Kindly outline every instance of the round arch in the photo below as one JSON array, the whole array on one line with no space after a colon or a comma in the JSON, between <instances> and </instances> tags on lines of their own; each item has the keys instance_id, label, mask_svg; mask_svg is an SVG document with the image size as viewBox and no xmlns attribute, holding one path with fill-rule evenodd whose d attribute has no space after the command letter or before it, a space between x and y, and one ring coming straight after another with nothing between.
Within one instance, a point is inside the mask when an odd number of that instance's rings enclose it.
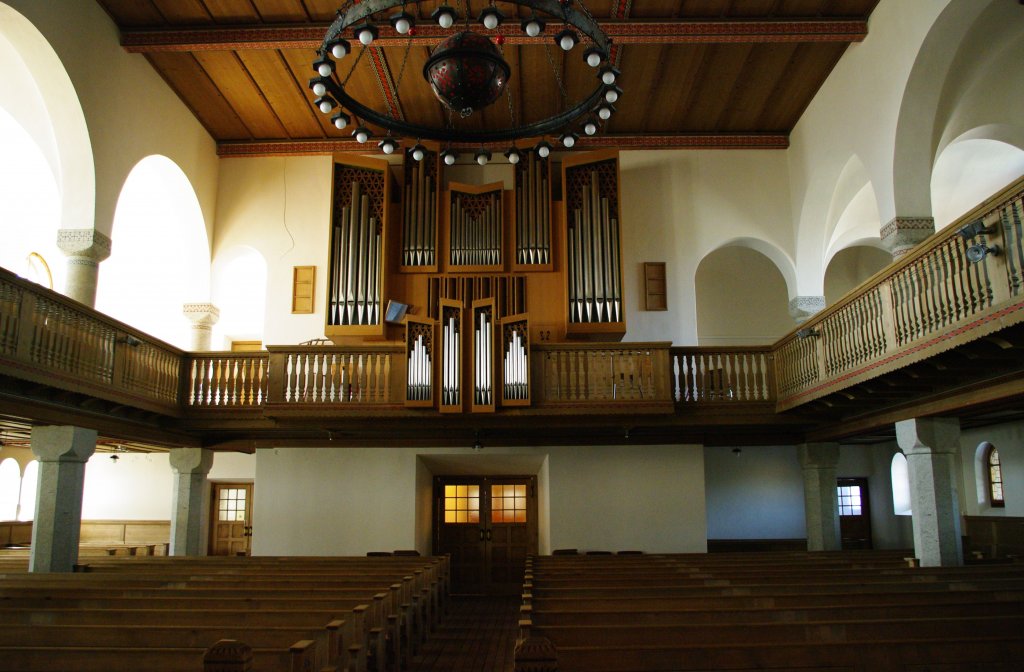
<instances>
[{"instance_id":1,"label":"round arch","mask_svg":"<svg viewBox=\"0 0 1024 672\"><path fill-rule=\"evenodd\" d=\"M694 281L698 343L702 345L745 345L772 342L792 329L794 325L788 310L789 286L779 265L778 257L788 260L782 252L761 240L741 239L720 246L702 257L695 272ZM774 251L774 258L761 250Z\"/></svg>"},{"instance_id":2,"label":"round arch","mask_svg":"<svg viewBox=\"0 0 1024 672\"><path fill-rule=\"evenodd\" d=\"M936 160L931 179L931 191L936 230L947 227L964 214L1024 174L1024 138L1015 138L1013 131L1005 126L986 126L966 133L944 147Z\"/></svg>"},{"instance_id":3,"label":"round arch","mask_svg":"<svg viewBox=\"0 0 1024 672\"><path fill-rule=\"evenodd\" d=\"M101 265L96 302L97 309L182 348L190 345L188 323L182 312L184 303L209 301L210 292L210 256L207 230L198 198L187 176L175 162L163 155L151 155L136 163L123 184L115 212L112 236L116 241L110 257Z\"/></svg>"},{"instance_id":4,"label":"round arch","mask_svg":"<svg viewBox=\"0 0 1024 672\"><path fill-rule=\"evenodd\" d=\"M72 82L59 57L46 39L30 21L7 4L0 2L0 77L5 83L0 89L0 105L26 130L42 151L58 184L60 199L60 228L93 228L95 219L95 168L89 133L82 107Z\"/></svg>"},{"instance_id":5,"label":"round arch","mask_svg":"<svg viewBox=\"0 0 1024 672\"><path fill-rule=\"evenodd\" d=\"M226 350L234 340L255 340L264 341L267 294L268 266L264 255L251 246L238 244L217 253L211 268L211 295L213 304L220 309L220 317L214 328L214 337L221 340L215 342L214 349L218 349L217 343L222 342Z\"/></svg>"}]
</instances>

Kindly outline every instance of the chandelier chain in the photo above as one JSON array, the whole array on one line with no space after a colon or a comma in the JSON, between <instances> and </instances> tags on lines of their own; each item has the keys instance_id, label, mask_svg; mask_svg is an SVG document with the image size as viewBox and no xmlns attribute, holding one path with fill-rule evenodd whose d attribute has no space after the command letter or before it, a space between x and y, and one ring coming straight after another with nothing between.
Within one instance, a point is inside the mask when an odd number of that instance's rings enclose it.
<instances>
[{"instance_id":1,"label":"chandelier chain","mask_svg":"<svg viewBox=\"0 0 1024 672\"><path fill-rule=\"evenodd\" d=\"M567 104L568 100L568 94L565 87L558 67L556 67L554 60L551 54L551 49L550 45L546 44L544 46L547 59L550 66L559 89L563 105Z\"/></svg>"},{"instance_id":2,"label":"chandelier chain","mask_svg":"<svg viewBox=\"0 0 1024 672\"><path fill-rule=\"evenodd\" d=\"M412 36L406 42L403 58L398 77L395 83L395 96L398 97L399 92L411 49L412 41ZM394 115L389 112L389 116L395 117ZM387 105L387 100L385 100L385 105Z\"/></svg>"}]
</instances>

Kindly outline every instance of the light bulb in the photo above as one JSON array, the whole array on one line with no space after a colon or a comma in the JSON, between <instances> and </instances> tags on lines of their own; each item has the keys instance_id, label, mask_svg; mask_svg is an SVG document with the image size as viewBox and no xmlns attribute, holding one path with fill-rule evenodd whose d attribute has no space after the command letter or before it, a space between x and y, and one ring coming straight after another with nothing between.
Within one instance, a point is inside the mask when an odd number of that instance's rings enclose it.
<instances>
[{"instance_id":1,"label":"light bulb","mask_svg":"<svg viewBox=\"0 0 1024 672\"><path fill-rule=\"evenodd\" d=\"M613 89L609 89L605 94L605 100L610 103L614 103L618 100L619 96L618 92Z\"/></svg>"},{"instance_id":2,"label":"light bulb","mask_svg":"<svg viewBox=\"0 0 1024 672\"><path fill-rule=\"evenodd\" d=\"M449 152L444 154L443 160L445 164L450 166L455 164L456 160L456 156L453 152Z\"/></svg>"},{"instance_id":3,"label":"light bulb","mask_svg":"<svg viewBox=\"0 0 1024 672\"><path fill-rule=\"evenodd\" d=\"M417 147L413 150L412 155L413 159L417 161L422 161L424 157L424 152L422 148Z\"/></svg>"},{"instance_id":4,"label":"light bulb","mask_svg":"<svg viewBox=\"0 0 1024 672\"><path fill-rule=\"evenodd\" d=\"M488 162L488 158L486 154L478 154L476 157L476 162L481 166L485 166Z\"/></svg>"},{"instance_id":5,"label":"light bulb","mask_svg":"<svg viewBox=\"0 0 1024 672\"><path fill-rule=\"evenodd\" d=\"M332 118L333 123L337 129L342 130L349 124L349 120L348 116L343 113L339 113Z\"/></svg>"},{"instance_id":6,"label":"light bulb","mask_svg":"<svg viewBox=\"0 0 1024 672\"><path fill-rule=\"evenodd\" d=\"M396 31L400 34L407 34L411 26L411 25L408 19L403 17L396 21L394 27Z\"/></svg>"},{"instance_id":7,"label":"light bulb","mask_svg":"<svg viewBox=\"0 0 1024 672\"><path fill-rule=\"evenodd\" d=\"M588 135L594 135L597 131L597 124L593 122L587 122L584 127L584 132Z\"/></svg>"},{"instance_id":8,"label":"light bulb","mask_svg":"<svg viewBox=\"0 0 1024 672\"><path fill-rule=\"evenodd\" d=\"M320 64L317 69L318 74L323 77L328 77L333 73L333 69L329 62L324 61Z\"/></svg>"},{"instance_id":9,"label":"light bulb","mask_svg":"<svg viewBox=\"0 0 1024 672\"><path fill-rule=\"evenodd\" d=\"M541 27L539 22L535 20L530 20L526 25L525 31L527 35L531 37L535 37L539 35L541 31Z\"/></svg>"},{"instance_id":10,"label":"light bulb","mask_svg":"<svg viewBox=\"0 0 1024 672\"><path fill-rule=\"evenodd\" d=\"M606 106L603 106L598 109L598 115L600 119L604 120L608 120L612 115L612 109Z\"/></svg>"},{"instance_id":11,"label":"light bulb","mask_svg":"<svg viewBox=\"0 0 1024 672\"><path fill-rule=\"evenodd\" d=\"M571 51L575 44L575 39L571 35L567 34L561 37L559 41L559 46L565 51Z\"/></svg>"},{"instance_id":12,"label":"light bulb","mask_svg":"<svg viewBox=\"0 0 1024 672\"><path fill-rule=\"evenodd\" d=\"M380 147L382 151L386 154L390 154L394 153L395 149L395 145L394 141L390 139L386 139L380 143Z\"/></svg>"},{"instance_id":13,"label":"light bulb","mask_svg":"<svg viewBox=\"0 0 1024 672\"><path fill-rule=\"evenodd\" d=\"M542 158L547 158L550 153L550 148L544 144L543 146L538 147L537 151L539 156Z\"/></svg>"},{"instance_id":14,"label":"light bulb","mask_svg":"<svg viewBox=\"0 0 1024 672\"><path fill-rule=\"evenodd\" d=\"M520 157L518 153L510 153L508 157L509 162L514 165L519 163Z\"/></svg>"},{"instance_id":15,"label":"light bulb","mask_svg":"<svg viewBox=\"0 0 1024 672\"><path fill-rule=\"evenodd\" d=\"M355 133L355 139L360 143L365 143L369 138L369 132L365 129L359 128Z\"/></svg>"},{"instance_id":16,"label":"light bulb","mask_svg":"<svg viewBox=\"0 0 1024 672\"><path fill-rule=\"evenodd\" d=\"M483 24L487 29L491 30L495 29L498 25L498 16L492 13L489 13L484 16L483 20Z\"/></svg>"},{"instance_id":17,"label":"light bulb","mask_svg":"<svg viewBox=\"0 0 1024 672\"><path fill-rule=\"evenodd\" d=\"M574 136L571 135L567 135L562 138L563 145L567 148L572 148L574 145L576 140Z\"/></svg>"},{"instance_id":18,"label":"light bulb","mask_svg":"<svg viewBox=\"0 0 1024 672\"><path fill-rule=\"evenodd\" d=\"M454 19L452 15L448 13L444 13L439 16L438 20L439 26L446 29L451 27L454 23Z\"/></svg>"},{"instance_id":19,"label":"light bulb","mask_svg":"<svg viewBox=\"0 0 1024 672\"><path fill-rule=\"evenodd\" d=\"M601 62L601 57L599 53L595 51L592 51L587 54L586 61L589 66L593 67L597 67Z\"/></svg>"},{"instance_id":20,"label":"light bulb","mask_svg":"<svg viewBox=\"0 0 1024 672\"><path fill-rule=\"evenodd\" d=\"M317 82L313 87L313 91L315 95L319 97L324 95L326 92L326 86L321 82Z\"/></svg>"},{"instance_id":21,"label":"light bulb","mask_svg":"<svg viewBox=\"0 0 1024 672\"><path fill-rule=\"evenodd\" d=\"M337 59L341 59L345 57L349 52L349 48L348 43L344 41L340 41L332 47L332 55Z\"/></svg>"},{"instance_id":22,"label":"light bulb","mask_svg":"<svg viewBox=\"0 0 1024 672\"><path fill-rule=\"evenodd\" d=\"M616 78L614 72L611 70L607 70L602 73L601 77L603 84L610 85L614 84Z\"/></svg>"},{"instance_id":23,"label":"light bulb","mask_svg":"<svg viewBox=\"0 0 1024 672\"><path fill-rule=\"evenodd\" d=\"M367 46L371 45L374 40L374 36L370 30L366 29L360 31L358 36L359 40L362 45Z\"/></svg>"},{"instance_id":24,"label":"light bulb","mask_svg":"<svg viewBox=\"0 0 1024 672\"><path fill-rule=\"evenodd\" d=\"M325 114L330 113L333 108L333 103L328 99L323 99L319 104L319 108L321 112Z\"/></svg>"}]
</instances>

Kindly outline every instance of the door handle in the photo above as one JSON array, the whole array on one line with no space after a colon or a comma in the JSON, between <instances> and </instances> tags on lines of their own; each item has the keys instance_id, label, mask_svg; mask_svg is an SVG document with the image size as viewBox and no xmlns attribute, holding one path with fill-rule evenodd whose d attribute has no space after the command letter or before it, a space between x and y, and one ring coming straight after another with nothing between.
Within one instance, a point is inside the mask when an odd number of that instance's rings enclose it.
<instances>
[{"instance_id":1,"label":"door handle","mask_svg":"<svg viewBox=\"0 0 1024 672\"><path fill-rule=\"evenodd\" d=\"M244 526L243 529L243 536L247 537L251 537L252 535L252 526Z\"/></svg>"},{"instance_id":2,"label":"door handle","mask_svg":"<svg viewBox=\"0 0 1024 672\"><path fill-rule=\"evenodd\" d=\"M491 541L492 539L492 532L490 529L486 530L486 541Z\"/></svg>"},{"instance_id":3,"label":"door handle","mask_svg":"<svg viewBox=\"0 0 1024 672\"><path fill-rule=\"evenodd\" d=\"M479 533L479 541L481 541L481 542L485 540L485 530L482 528L480 528Z\"/></svg>"}]
</instances>

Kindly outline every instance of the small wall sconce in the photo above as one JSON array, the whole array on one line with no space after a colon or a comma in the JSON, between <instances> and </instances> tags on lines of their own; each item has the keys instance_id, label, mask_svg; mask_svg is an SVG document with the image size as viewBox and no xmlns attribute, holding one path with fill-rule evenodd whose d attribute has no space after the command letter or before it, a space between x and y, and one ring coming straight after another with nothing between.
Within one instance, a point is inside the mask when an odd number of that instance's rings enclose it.
<instances>
[{"instance_id":1,"label":"small wall sconce","mask_svg":"<svg viewBox=\"0 0 1024 672\"><path fill-rule=\"evenodd\" d=\"M796 331L796 337L800 339L804 339L820 335L819 331L814 327L805 327Z\"/></svg>"},{"instance_id":2,"label":"small wall sconce","mask_svg":"<svg viewBox=\"0 0 1024 672\"><path fill-rule=\"evenodd\" d=\"M982 243L969 246L966 251L966 256L969 262L973 263L977 263L981 261L988 255L997 256L1000 254L1000 249L998 245L988 246Z\"/></svg>"},{"instance_id":3,"label":"small wall sconce","mask_svg":"<svg viewBox=\"0 0 1024 672\"><path fill-rule=\"evenodd\" d=\"M483 451L483 446L480 440L479 435L479 431L475 435L474 443L472 447L472 451Z\"/></svg>"},{"instance_id":4,"label":"small wall sconce","mask_svg":"<svg viewBox=\"0 0 1024 672\"><path fill-rule=\"evenodd\" d=\"M732 449L733 456L738 458L742 452L742 448L736 447Z\"/></svg>"}]
</instances>

